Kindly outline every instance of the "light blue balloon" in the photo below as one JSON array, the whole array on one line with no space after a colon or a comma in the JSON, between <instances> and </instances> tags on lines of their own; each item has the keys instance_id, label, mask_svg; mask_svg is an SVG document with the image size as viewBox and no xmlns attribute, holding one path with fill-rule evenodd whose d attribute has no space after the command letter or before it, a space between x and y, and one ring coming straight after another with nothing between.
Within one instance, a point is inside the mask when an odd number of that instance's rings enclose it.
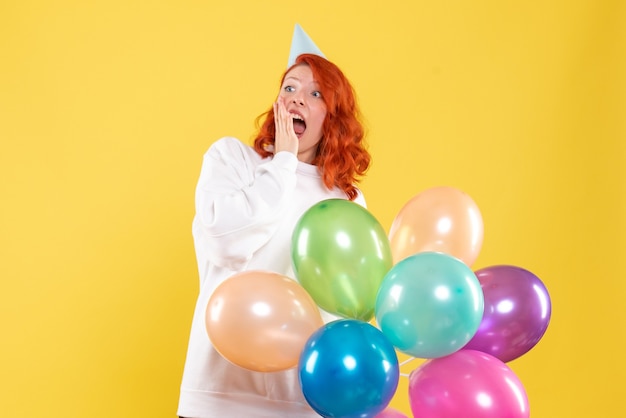
<instances>
[{"instance_id":1,"label":"light blue balloon","mask_svg":"<svg viewBox=\"0 0 626 418\"><path fill-rule=\"evenodd\" d=\"M324 417L363 418L373 418L385 409L395 394L399 379L399 365L395 349L380 330L368 323L353 319L345 319L331 322L317 330L308 340L299 359L298 369L302 391L309 405L319 414Z\"/></svg>"},{"instance_id":2,"label":"light blue balloon","mask_svg":"<svg viewBox=\"0 0 626 418\"><path fill-rule=\"evenodd\" d=\"M395 264L383 279L377 295L375 310L375 317L382 332L398 350L418 358L438 358L454 353L467 344L477 331L482 319L484 308L484 298L480 283L475 274L468 266L458 259L445 253L431 252L423 252L408 257Z\"/></svg>"}]
</instances>

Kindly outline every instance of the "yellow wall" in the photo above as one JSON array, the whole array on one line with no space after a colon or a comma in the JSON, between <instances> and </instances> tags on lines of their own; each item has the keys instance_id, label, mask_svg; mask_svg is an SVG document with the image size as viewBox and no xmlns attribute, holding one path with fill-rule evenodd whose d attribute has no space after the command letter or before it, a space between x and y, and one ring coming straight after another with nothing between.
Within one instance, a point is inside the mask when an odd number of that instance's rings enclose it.
<instances>
[{"instance_id":1,"label":"yellow wall","mask_svg":"<svg viewBox=\"0 0 626 418\"><path fill-rule=\"evenodd\" d=\"M624 416L626 313L626 211L626 3L619 1L356 1L321 0L304 4L291 1L152 1L142 0L54 1L25 0L0 3L0 342L0 415L32 417L173 417L198 279L190 233L194 188L204 150L218 137L231 134L247 140L253 132L253 119L270 105L286 62L293 25L299 21L325 53L345 70L357 89L367 122L374 163L363 186L371 211L387 229L399 208L411 197L432 185L451 185L470 194L481 209L485 225L485 242L475 268L508 263L529 269L543 279L552 297L553 319L543 340L523 357L510 363L528 392L533 418ZM405 377L392 405L409 413ZM406 373L420 362L405 365Z\"/></svg>"}]
</instances>

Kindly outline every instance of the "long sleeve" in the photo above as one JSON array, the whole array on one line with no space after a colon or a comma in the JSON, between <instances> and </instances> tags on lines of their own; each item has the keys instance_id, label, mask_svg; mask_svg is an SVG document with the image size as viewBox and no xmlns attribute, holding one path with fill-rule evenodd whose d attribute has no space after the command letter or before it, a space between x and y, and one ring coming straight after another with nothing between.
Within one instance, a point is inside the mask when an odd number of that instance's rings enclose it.
<instances>
[{"instance_id":1,"label":"long sleeve","mask_svg":"<svg viewBox=\"0 0 626 418\"><path fill-rule=\"evenodd\" d=\"M296 184L297 157L289 153L279 153L271 159L262 159L250 148L233 138L223 138L215 143L204 156L202 168L196 190L196 212L193 229L194 236L209 263L235 271L241 270L256 251L270 239L278 226L284 208L289 201Z\"/></svg>"}]
</instances>

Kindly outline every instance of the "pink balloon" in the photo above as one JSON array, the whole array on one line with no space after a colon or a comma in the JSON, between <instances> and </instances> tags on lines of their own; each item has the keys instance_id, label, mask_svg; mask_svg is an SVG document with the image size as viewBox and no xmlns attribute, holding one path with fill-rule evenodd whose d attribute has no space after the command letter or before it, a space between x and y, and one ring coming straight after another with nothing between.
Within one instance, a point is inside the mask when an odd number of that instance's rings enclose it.
<instances>
[{"instance_id":1,"label":"pink balloon","mask_svg":"<svg viewBox=\"0 0 626 418\"><path fill-rule=\"evenodd\" d=\"M483 352L463 349L445 357L427 360L409 375L409 399L412 412L415 417L426 418L488 417L501 418L525 418L530 416L527 395L519 379L507 365L495 357Z\"/></svg>"},{"instance_id":2,"label":"pink balloon","mask_svg":"<svg viewBox=\"0 0 626 418\"><path fill-rule=\"evenodd\" d=\"M406 415L399 411L391 407L387 407L387 408L382 411L382 412L375 416L375 418L408 418Z\"/></svg>"},{"instance_id":3,"label":"pink balloon","mask_svg":"<svg viewBox=\"0 0 626 418\"><path fill-rule=\"evenodd\" d=\"M526 353L538 343L543 336L548 326L551 315L551 302L547 289L539 278L529 271L515 266L499 265L484 268L475 272L480 283L484 296L484 313L477 332L464 348L482 351L492 355L504 362L508 362L517 358Z\"/></svg>"}]
</instances>

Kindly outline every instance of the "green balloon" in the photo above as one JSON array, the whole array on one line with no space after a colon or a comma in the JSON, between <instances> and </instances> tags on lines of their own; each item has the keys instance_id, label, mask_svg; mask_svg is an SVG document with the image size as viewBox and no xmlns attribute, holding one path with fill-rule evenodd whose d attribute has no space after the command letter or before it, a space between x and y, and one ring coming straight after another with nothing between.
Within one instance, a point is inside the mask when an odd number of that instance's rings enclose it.
<instances>
[{"instance_id":1,"label":"green balloon","mask_svg":"<svg viewBox=\"0 0 626 418\"><path fill-rule=\"evenodd\" d=\"M378 289L383 279L393 264L389 240L383 228L377 220L367 209L352 201L340 199L328 199L318 203L305 212L296 225L292 238L292 259L295 275L302 286L306 289L317 304L326 311L343 317L368 321L373 317Z\"/></svg>"}]
</instances>

